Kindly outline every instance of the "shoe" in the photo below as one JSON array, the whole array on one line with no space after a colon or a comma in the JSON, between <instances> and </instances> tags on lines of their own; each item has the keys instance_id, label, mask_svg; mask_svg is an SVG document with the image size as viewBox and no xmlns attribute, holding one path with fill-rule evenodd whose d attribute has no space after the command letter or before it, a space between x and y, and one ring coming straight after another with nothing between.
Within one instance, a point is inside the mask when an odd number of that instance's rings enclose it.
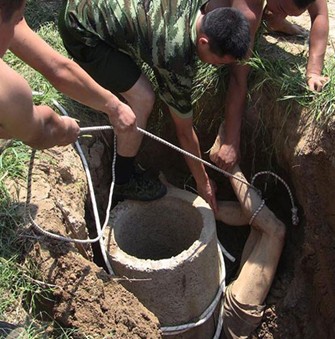
<instances>
[{"instance_id":1,"label":"shoe","mask_svg":"<svg viewBox=\"0 0 335 339\"><path fill-rule=\"evenodd\" d=\"M140 171L136 170L132 175L129 182L125 184L115 184L114 191L113 200L122 201L126 199L132 200L145 201L150 201L158 199L162 197L167 193L167 189L165 185L157 178L157 179L147 176L145 171Z\"/></svg>"}]
</instances>

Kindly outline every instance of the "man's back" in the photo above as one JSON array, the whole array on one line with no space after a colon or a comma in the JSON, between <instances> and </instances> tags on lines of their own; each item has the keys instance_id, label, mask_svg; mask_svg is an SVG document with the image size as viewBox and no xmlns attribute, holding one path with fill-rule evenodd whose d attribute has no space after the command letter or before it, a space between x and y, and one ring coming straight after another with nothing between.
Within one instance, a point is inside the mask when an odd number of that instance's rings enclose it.
<instances>
[{"instance_id":1,"label":"man's back","mask_svg":"<svg viewBox=\"0 0 335 339\"><path fill-rule=\"evenodd\" d=\"M67 2L67 7L60 17L60 32L63 37L69 34L72 38L89 47L95 47L102 43L121 52L128 54L136 64L140 65L144 62L151 66L155 74L161 98L169 105L182 114L190 113L192 109L191 102L192 79L195 71L194 63L195 57L196 19L202 5L206 0L188 1L190 0L162 1L150 0L130 3L124 0L111 0L107 1L97 0L73 0Z\"/></svg>"},{"instance_id":2,"label":"man's back","mask_svg":"<svg viewBox=\"0 0 335 339\"><path fill-rule=\"evenodd\" d=\"M191 44L191 31L199 9L206 0L187 1L189 0L165 1L146 0L130 2L125 0L112 0L108 1L100 0L74 0L68 2L65 19L66 26L77 31L77 37L87 45L94 47L101 40L112 46L115 46L138 60L142 60L151 65L158 65L163 67L172 62L172 58L178 57L181 52Z\"/></svg>"}]
</instances>

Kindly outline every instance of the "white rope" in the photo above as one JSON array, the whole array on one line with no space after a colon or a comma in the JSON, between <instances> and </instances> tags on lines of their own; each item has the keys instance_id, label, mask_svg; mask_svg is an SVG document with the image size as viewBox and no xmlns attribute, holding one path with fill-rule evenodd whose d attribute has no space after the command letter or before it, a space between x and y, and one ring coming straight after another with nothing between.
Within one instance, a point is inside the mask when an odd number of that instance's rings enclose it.
<instances>
[{"instance_id":1,"label":"white rope","mask_svg":"<svg viewBox=\"0 0 335 339\"><path fill-rule=\"evenodd\" d=\"M257 173L252 177L251 184L253 185L256 178L261 175L272 175L284 185L289 195L291 203L292 209L291 207L292 217L292 224L294 225L298 225L299 221L298 214L297 216L298 210L294 203L293 195L287 183L280 177L276 174L270 171L262 171ZM262 205L261 209L263 207ZM248 223L251 224L251 222Z\"/></svg>"},{"instance_id":2,"label":"white rope","mask_svg":"<svg viewBox=\"0 0 335 339\"><path fill-rule=\"evenodd\" d=\"M224 264L224 260L221 251L218 245L219 263L219 270L220 268L219 278L220 282L218 290L213 300L207 308L199 317L197 321L185 324L182 324L174 326L165 326L161 327L162 333L167 336L172 335L183 333L193 328L198 327L205 323L213 314L221 298L223 304L223 299L225 284ZM216 329L216 333L221 333L222 326L222 322L219 321Z\"/></svg>"},{"instance_id":3,"label":"white rope","mask_svg":"<svg viewBox=\"0 0 335 339\"><path fill-rule=\"evenodd\" d=\"M80 243L91 243L99 241L101 247L101 251L107 268L110 274L115 275L107 257L107 252L102 238L104 230L108 223L114 187L115 175L116 143L116 135L114 135L114 152L112 168L112 181L110 189L105 221L103 226L101 226L96 203L94 190L87 162L81 148L80 144L76 140L75 145L81 158L86 173L92 205L97 231L97 237L93 239L75 239L61 236L45 231L35 222L30 213L29 205L31 197L31 179L33 163L36 150L32 151L31 160L28 173L28 190L26 204L26 213L32 223L41 233L61 241ZM236 261L222 245L218 240L218 250L220 262L220 286L214 299L207 309L201 314L198 321L191 323L174 326L166 326L161 328L164 335L173 335L184 332L192 328L200 326L208 320L212 315L221 297L222 300L218 324L213 339L219 339L222 328L223 299L221 294L224 294L225 279L222 275L224 264L222 253L226 255L229 260ZM209 167L227 176L232 177L259 192L253 185L254 181L257 176L264 174L270 174L274 176L283 183L288 191L292 205L292 221L295 226L298 222L297 209L294 204L293 196L286 182L277 175L269 171L260 172L255 175L250 183L243 179L219 168L208 162L172 144L165 140L154 135L147 131L137 127L138 131L151 138L164 144L180 153L200 162ZM110 130L114 128L111 126L97 126L95 127L86 127L80 129L80 134L97 131ZM250 225L254 219L263 207L265 203L262 199L262 203L254 213L249 222ZM55 100L52 101L60 110L65 115L69 116L65 109Z\"/></svg>"},{"instance_id":4,"label":"white rope","mask_svg":"<svg viewBox=\"0 0 335 339\"><path fill-rule=\"evenodd\" d=\"M218 243L220 248L222 252L231 262L235 262L236 260L236 258L229 253L221 243L218 239Z\"/></svg>"},{"instance_id":5,"label":"white rope","mask_svg":"<svg viewBox=\"0 0 335 339\"><path fill-rule=\"evenodd\" d=\"M82 151L79 143L76 140L75 144L81 157L88 180L89 189L95 218L98 231L98 236L93 239L76 239L64 237L45 231L35 223L29 212L28 215L30 220L39 231L44 234L63 241L83 243L91 243L99 241L101 243L103 232L108 222L109 214L114 186L114 181L115 175L113 166L113 178L110 190L106 220L102 228L101 227L96 204L94 191L87 163ZM221 169L206 161L172 144L165 140L154 135L147 131L137 127L138 131L148 136L193 159L201 162L207 166L227 176L230 176L252 188L259 194L259 190L257 190L253 184L256 178L261 175L268 174L272 175L284 184L289 194L292 206L291 210L292 214L292 224L297 225L299 221L297 214L297 209L294 203L293 196L290 189L284 180L274 173L269 171L265 171L255 174L251 181L251 184L241 178ZM105 126L85 127L80 129L81 134L89 133L97 131L110 130L114 127L107 125ZM254 219L263 207L265 203L263 199L261 204L250 219L249 224L251 225ZM234 257L230 255L228 251L221 245L221 249L225 255L230 261L235 261ZM60 110L63 114L68 116L68 114L64 108L55 100L52 101ZM115 165L115 151L116 147L114 147L113 165ZM116 142L115 135L114 137L114 142Z\"/></svg>"},{"instance_id":6,"label":"white rope","mask_svg":"<svg viewBox=\"0 0 335 339\"><path fill-rule=\"evenodd\" d=\"M75 145L82 161L84 169L86 174L88 185L97 232L96 238L78 239L62 236L46 231L35 222L31 215L29 206L31 199L32 171L36 150L32 150L28 173L27 192L27 196L25 206L25 214L36 229L43 234L54 239L66 242L82 243L83 244L99 242L103 258L109 273L115 275L107 257L107 252L105 249L103 238L104 231L108 223L110 212L115 181L115 170L116 148L116 136L114 136L114 153L112 167L112 182L110 187L108 205L107 207L105 221L102 227L101 226L92 180L87 162L81 147L78 141L75 142ZM69 116L66 110L54 99L53 102L57 108L61 111L63 115Z\"/></svg>"},{"instance_id":7,"label":"white rope","mask_svg":"<svg viewBox=\"0 0 335 339\"><path fill-rule=\"evenodd\" d=\"M203 159L198 157L193 154L188 152L161 138L137 126L137 130L143 134L173 149L182 154L202 163L207 166L227 176L232 177L257 191L257 189L245 180L226 171L210 163ZM113 126L105 125L107 126L102 126L88 127L80 128L80 132L83 134L103 130L113 130Z\"/></svg>"},{"instance_id":8,"label":"white rope","mask_svg":"<svg viewBox=\"0 0 335 339\"><path fill-rule=\"evenodd\" d=\"M297 207L295 206L293 196L289 187L285 181L276 174L270 171L264 171L256 173L253 177L250 183L238 176L236 176L192 154L153 134L141 128L137 127L137 130L143 134L177 151L182 154L202 163L207 166L225 175L226 176L231 177L252 188L260 195L259 191L253 184L256 178L260 175L268 174L272 175L282 182L286 188L289 194L292 206L291 210L292 214L292 225L298 225L299 221L297 214ZM83 133L92 132L102 130L110 130L114 128L111 126L107 125L103 126L85 127L80 129L80 132ZM263 203L257 210L253 216L252 220L255 218L264 205Z\"/></svg>"},{"instance_id":9,"label":"white rope","mask_svg":"<svg viewBox=\"0 0 335 339\"><path fill-rule=\"evenodd\" d=\"M265 201L263 200L262 200L260 205L256 210L251 217L249 221L249 225L252 225L252 221L253 222L255 218L264 206L265 205Z\"/></svg>"}]
</instances>

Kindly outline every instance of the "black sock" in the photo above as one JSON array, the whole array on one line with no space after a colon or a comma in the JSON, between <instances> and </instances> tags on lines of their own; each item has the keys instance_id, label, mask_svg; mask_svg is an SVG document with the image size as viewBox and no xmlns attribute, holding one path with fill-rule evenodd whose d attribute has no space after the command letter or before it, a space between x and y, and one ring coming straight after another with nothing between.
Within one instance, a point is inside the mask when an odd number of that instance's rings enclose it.
<instances>
[{"instance_id":1,"label":"black sock","mask_svg":"<svg viewBox=\"0 0 335 339\"><path fill-rule=\"evenodd\" d=\"M118 154L116 155L115 174L115 183L118 184L123 184L128 183L133 172L133 166L135 159L135 157L123 157Z\"/></svg>"}]
</instances>

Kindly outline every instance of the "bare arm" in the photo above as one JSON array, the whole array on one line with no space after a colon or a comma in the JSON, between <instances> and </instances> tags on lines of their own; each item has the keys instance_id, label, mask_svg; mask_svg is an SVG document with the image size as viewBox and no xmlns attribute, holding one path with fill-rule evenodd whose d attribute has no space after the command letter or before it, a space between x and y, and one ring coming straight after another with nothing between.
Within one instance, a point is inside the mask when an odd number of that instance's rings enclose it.
<instances>
[{"instance_id":1,"label":"bare arm","mask_svg":"<svg viewBox=\"0 0 335 339\"><path fill-rule=\"evenodd\" d=\"M215 195L215 191L213 185L208 176L205 170L204 165L200 162L192 159L186 155L185 159L188 166L197 184L197 190L199 195L204 198L214 211L215 213L217 210L217 205ZM181 146L184 150L200 158L201 158L201 153L198 138L193 128L192 122L192 118L188 118L184 119L177 116L170 107L171 115L176 127L177 136Z\"/></svg>"},{"instance_id":2,"label":"bare arm","mask_svg":"<svg viewBox=\"0 0 335 339\"><path fill-rule=\"evenodd\" d=\"M218 152L211 156L211 160L215 162L217 166L225 170L232 168L239 160L240 154L240 136L242 116L245 108L247 92L247 80L249 72L249 66L237 64L230 66L230 75L227 94L225 101L224 137L223 142ZM242 12L249 22L250 28L250 34L251 42L249 54L247 55L247 59L250 57L254 42L255 35L261 21L263 6L263 2L261 1L243 0L232 0L232 7L236 8Z\"/></svg>"},{"instance_id":3,"label":"bare arm","mask_svg":"<svg viewBox=\"0 0 335 339\"><path fill-rule=\"evenodd\" d=\"M323 67L324 58L327 45L329 28L329 22L327 5L326 0L316 0L308 9L311 19L310 42L309 51L309 55L306 72L307 82L310 89L320 91L327 80L327 78L321 75Z\"/></svg>"},{"instance_id":4,"label":"bare arm","mask_svg":"<svg viewBox=\"0 0 335 339\"><path fill-rule=\"evenodd\" d=\"M29 28L25 20L22 20L16 27L13 41L10 47L11 51L28 64L46 77L55 88L75 100L96 110L101 111L107 114L117 133L127 130L135 128L135 115L129 106L123 103L113 94L99 85L78 65L73 61L65 57L53 49L43 40Z\"/></svg>"},{"instance_id":5,"label":"bare arm","mask_svg":"<svg viewBox=\"0 0 335 339\"><path fill-rule=\"evenodd\" d=\"M61 117L48 106L33 106L31 89L26 81L17 73L8 66L0 59L0 138L16 138L33 147L39 149L48 148L57 145L63 146L71 143L75 141L79 134L79 127L73 118Z\"/></svg>"}]
</instances>

